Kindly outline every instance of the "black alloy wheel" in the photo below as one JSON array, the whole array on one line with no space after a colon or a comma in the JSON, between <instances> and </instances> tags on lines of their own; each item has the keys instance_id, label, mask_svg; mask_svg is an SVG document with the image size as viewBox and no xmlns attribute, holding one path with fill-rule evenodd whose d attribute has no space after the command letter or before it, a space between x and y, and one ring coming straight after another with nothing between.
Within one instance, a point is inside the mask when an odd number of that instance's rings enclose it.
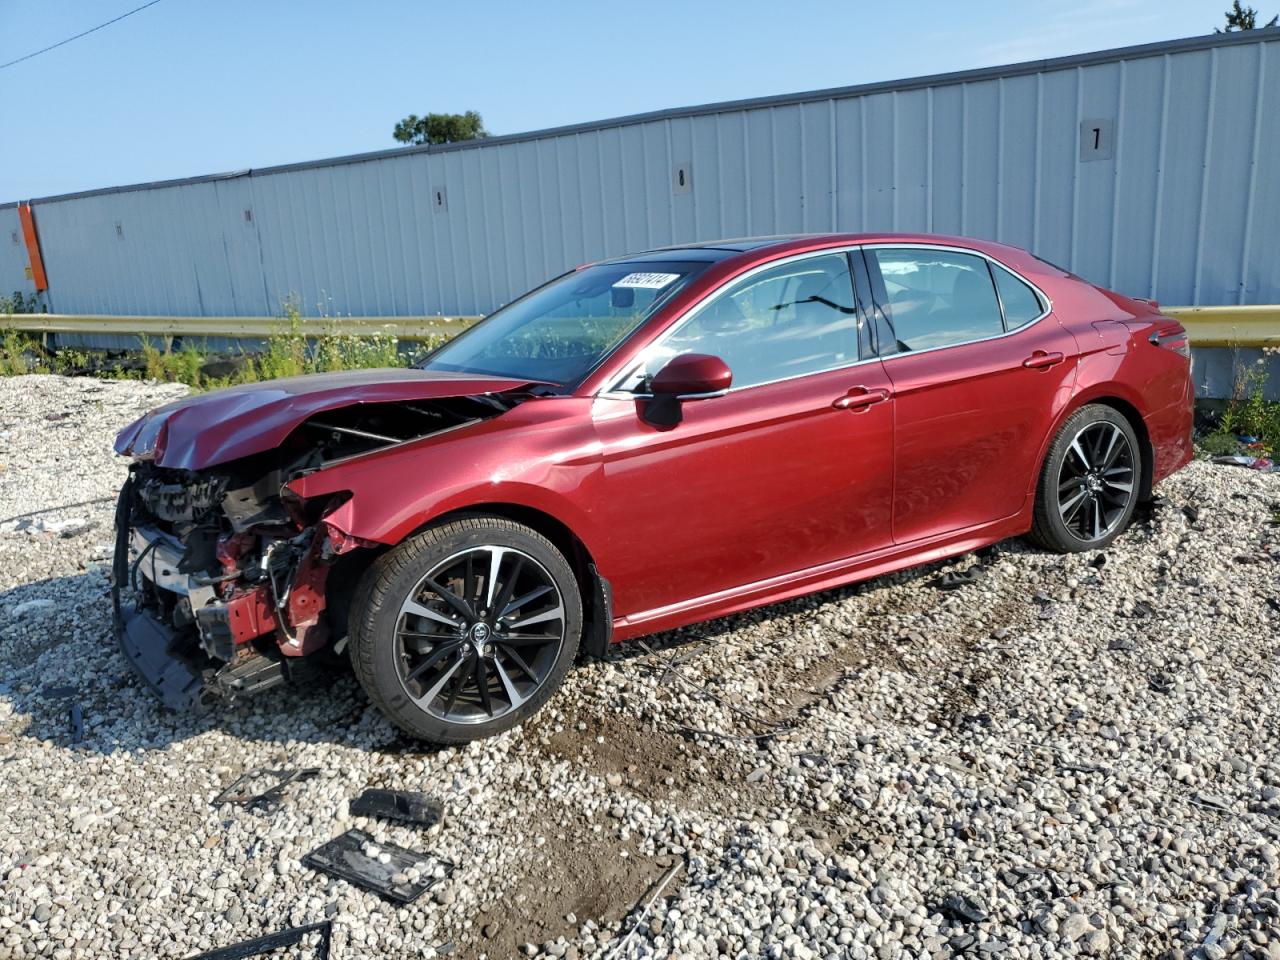
<instances>
[{"instance_id":1,"label":"black alloy wheel","mask_svg":"<svg viewBox=\"0 0 1280 960\"><path fill-rule=\"evenodd\" d=\"M552 672L565 638L566 619L563 599L551 575L532 557L512 547L483 544L447 558L431 568L401 604L397 635L400 647L400 679L406 693L423 711L449 723L475 723L493 720L521 707Z\"/></svg>"},{"instance_id":2,"label":"black alloy wheel","mask_svg":"<svg viewBox=\"0 0 1280 960\"><path fill-rule=\"evenodd\" d=\"M362 577L352 602L348 632L353 669L372 701L397 725L415 737L443 744L462 743L508 730L539 709L556 690L573 662L581 639L583 614L580 584L562 553L539 532L505 518L475 514L439 524L412 537L379 558Z\"/></svg>"},{"instance_id":3,"label":"black alloy wheel","mask_svg":"<svg viewBox=\"0 0 1280 960\"><path fill-rule=\"evenodd\" d=\"M1128 419L1119 410L1104 404L1088 404L1076 411L1064 421L1051 443L1041 469L1034 508L1031 536L1039 545L1060 553L1102 549L1111 543L1128 526L1143 490L1144 449Z\"/></svg>"},{"instance_id":4,"label":"black alloy wheel","mask_svg":"<svg viewBox=\"0 0 1280 960\"><path fill-rule=\"evenodd\" d=\"M1133 446L1119 426L1106 419L1086 424L1073 437L1061 462L1058 477L1058 511L1064 525L1083 541L1099 541L1109 534L1124 517L1134 496L1137 479Z\"/></svg>"}]
</instances>

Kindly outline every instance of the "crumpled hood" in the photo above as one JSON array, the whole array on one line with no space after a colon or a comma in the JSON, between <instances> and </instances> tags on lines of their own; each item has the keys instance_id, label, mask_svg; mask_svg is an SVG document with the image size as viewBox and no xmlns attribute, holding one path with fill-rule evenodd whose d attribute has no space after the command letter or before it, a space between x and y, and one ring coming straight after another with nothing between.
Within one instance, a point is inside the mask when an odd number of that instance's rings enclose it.
<instances>
[{"instance_id":1,"label":"crumpled hood","mask_svg":"<svg viewBox=\"0 0 1280 960\"><path fill-rule=\"evenodd\" d=\"M505 392L535 383L478 374L395 368L308 375L238 386L186 398L153 410L119 431L114 450L122 456L152 460L162 467L197 470L278 447L299 424L317 413L356 404L428 400Z\"/></svg>"}]
</instances>

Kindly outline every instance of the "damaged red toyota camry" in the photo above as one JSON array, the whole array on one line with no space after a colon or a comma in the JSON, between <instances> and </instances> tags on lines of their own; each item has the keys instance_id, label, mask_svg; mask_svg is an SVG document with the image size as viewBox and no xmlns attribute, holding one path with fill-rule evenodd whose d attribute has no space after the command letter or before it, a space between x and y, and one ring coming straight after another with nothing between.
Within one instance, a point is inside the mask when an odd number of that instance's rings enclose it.
<instances>
[{"instance_id":1,"label":"damaged red toyota camry","mask_svg":"<svg viewBox=\"0 0 1280 960\"><path fill-rule=\"evenodd\" d=\"M115 449L134 460L118 504L113 596L117 637L130 664L167 705L199 709L293 680L321 657L347 656L369 697L403 730L427 740L456 744L517 725L548 700L579 653L600 655L609 644L955 555L1022 533L1057 552L1101 549L1121 533L1152 486L1191 459L1192 392L1186 331L1152 304L1103 290L1008 245L934 236L838 235L723 242L665 249L584 266L535 289L435 351L417 368L316 375L243 386L189 398L153 411L120 432Z\"/></svg>"}]
</instances>

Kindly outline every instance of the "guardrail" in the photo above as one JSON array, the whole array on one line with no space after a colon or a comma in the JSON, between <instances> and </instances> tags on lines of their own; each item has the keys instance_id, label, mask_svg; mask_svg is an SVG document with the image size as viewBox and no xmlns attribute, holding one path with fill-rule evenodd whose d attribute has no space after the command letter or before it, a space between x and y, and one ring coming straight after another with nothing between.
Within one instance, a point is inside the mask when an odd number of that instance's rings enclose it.
<instances>
[{"instance_id":1,"label":"guardrail","mask_svg":"<svg viewBox=\"0 0 1280 960\"><path fill-rule=\"evenodd\" d=\"M266 338L288 329L279 317L199 317L93 316L45 314L21 314L0 320L0 326L35 333L71 333L95 335ZM1161 311L1186 325L1192 347L1280 347L1280 305L1237 306L1161 307ZM442 335L453 336L480 318L474 317L350 317L342 318L301 318L299 331L309 337L328 335L370 336L375 334L390 335L402 340L423 340Z\"/></svg>"},{"instance_id":2,"label":"guardrail","mask_svg":"<svg viewBox=\"0 0 1280 960\"><path fill-rule=\"evenodd\" d=\"M1236 306L1161 307L1161 312L1177 319L1186 327L1191 345L1195 347L1280 347L1280 305L1245 305Z\"/></svg>"},{"instance_id":3,"label":"guardrail","mask_svg":"<svg viewBox=\"0 0 1280 960\"><path fill-rule=\"evenodd\" d=\"M203 337L262 338L282 334L290 329L288 322L278 317L179 317L39 314L17 314L0 319L0 327L35 333L72 333L76 334L199 338ZM423 340L438 336L453 336L476 321L478 317L328 317L324 318L301 318L297 328L304 335L310 337L329 335L352 336L389 335L401 340Z\"/></svg>"}]
</instances>

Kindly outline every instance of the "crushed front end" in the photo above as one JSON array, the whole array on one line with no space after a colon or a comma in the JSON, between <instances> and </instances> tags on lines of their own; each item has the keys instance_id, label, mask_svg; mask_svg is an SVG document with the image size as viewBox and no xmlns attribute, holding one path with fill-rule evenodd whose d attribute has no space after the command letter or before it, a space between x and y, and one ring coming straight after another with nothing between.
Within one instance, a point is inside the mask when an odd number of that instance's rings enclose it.
<instances>
[{"instance_id":1,"label":"crushed front end","mask_svg":"<svg viewBox=\"0 0 1280 960\"><path fill-rule=\"evenodd\" d=\"M330 540L322 522L289 509L277 489L266 492L277 476L273 470L263 481L238 486L235 475L165 470L144 462L133 465L117 506L117 536L113 569L113 608L117 638L130 664L169 707L188 710L278 684L301 673L302 663L295 658L324 649L334 634L326 609L326 581L343 543Z\"/></svg>"},{"instance_id":2,"label":"crushed front end","mask_svg":"<svg viewBox=\"0 0 1280 960\"><path fill-rule=\"evenodd\" d=\"M292 480L326 467L502 413L511 403L494 397L462 397L408 404L365 404L329 411L300 423L281 446L199 469L161 465L165 429L154 430L160 449L135 458L117 504L112 597L116 637L130 665L167 706L182 710L199 709L280 684L314 671L312 655L331 648L341 651L346 631L346 607L356 580L384 545L350 536L325 520L348 499L347 493L303 501L287 487Z\"/></svg>"}]
</instances>

